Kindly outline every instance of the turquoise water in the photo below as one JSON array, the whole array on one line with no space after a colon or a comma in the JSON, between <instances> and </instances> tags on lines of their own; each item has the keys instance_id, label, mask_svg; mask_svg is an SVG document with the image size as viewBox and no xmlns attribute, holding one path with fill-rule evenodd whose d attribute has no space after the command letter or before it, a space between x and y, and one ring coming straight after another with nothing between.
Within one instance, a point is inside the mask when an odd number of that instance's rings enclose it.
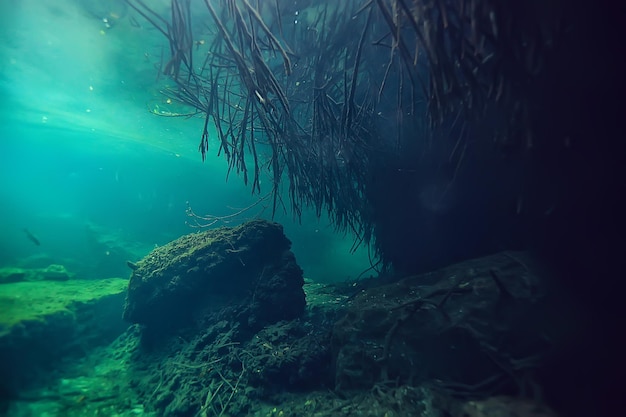
<instances>
[{"instance_id":1,"label":"turquoise water","mask_svg":"<svg viewBox=\"0 0 626 417\"><path fill-rule=\"evenodd\" d=\"M620 133L623 68L620 64L615 29L624 26L612 9L566 2L526 2L395 0L0 0L0 416L242 415L285 416L344 414L359 415L477 415L491 407L509 415L541 410L543 401L566 415L608 415L624 373L616 365L625 348L618 340L622 298L616 282L623 274L621 243L623 168ZM375 241L390 275L360 283L350 281L371 270L366 246L351 254L354 236L335 233L328 219L306 210L294 220L286 193L273 217L268 172L260 174L261 192L253 195L237 172L230 172L210 123L207 160L197 152L205 118L162 94L173 83L165 74L188 47L193 48L193 68L215 71L208 79L217 83L223 117L238 124L246 98L254 97L258 120L269 114L284 147L307 175L294 183L296 198L310 190L323 209L355 215ZM220 273L213 286L227 290L200 292L193 280L201 263L178 258L171 281L163 270L164 256L137 263L155 248L207 227L234 226L255 217L280 222L307 280L305 286L297 268L284 268L295 288L285 285L282 274L257 270L236 299L237 272ZM250 159L249 143L263 151L263 138L254 114L234 129L249 141L232 144ZM177 31L172 48L158 28L180 25L181 15L194 16L189 31ZM292 71L279 90L263 78ZM246 55L234 68L237 48L220 45L231 36ZM283 38L273 42L260 20ZM212 11L212 5L231 9L221 15ZM146 300L145 315L132 313ZM532 402L509 401L532 394ZM246 83L246 68L258 84ZM344 280L353 285L323 285Z\"/></svg>"},{"instance_id":2,"label":"turquoise water","mask_svg":"<svg viewBox=\"0 0 626 417\"><path fill-rule=\"evenodd\" d=\"M97 278L129 275L125 260L137 261L155 247L196 230L187 224L187 202L197 214L229 215L259 200L233 172L226 182L227 164L218 154L217 141L211 142L207 160L203 163L197 149L203 122L202 117L166 117L153 114L155 109L165 113L181 113L187 111L168 102L159 91L168 81L157 77L155 66L165 42L159 33L146 27L136 28L121 20L105 22L94 17L98 1L3 1L0 25L0 108L2 120L0 128L0 267L42 267L52 264L62 264L80 277ZM274 219L283 224L305 276L318 281L335 281L353 278L369 266L366 250L350 254L353 237L335 234L327 219L304 213L300 222L281 210ZM222 222L213 226L231 226L256 216L271 218L271 208L262 203L226 223ZM113 11L117 6L123 14L121 2L105 2ZM30 241L24 228L40 242L39 246Z\"/></svg>"}]
</instances>

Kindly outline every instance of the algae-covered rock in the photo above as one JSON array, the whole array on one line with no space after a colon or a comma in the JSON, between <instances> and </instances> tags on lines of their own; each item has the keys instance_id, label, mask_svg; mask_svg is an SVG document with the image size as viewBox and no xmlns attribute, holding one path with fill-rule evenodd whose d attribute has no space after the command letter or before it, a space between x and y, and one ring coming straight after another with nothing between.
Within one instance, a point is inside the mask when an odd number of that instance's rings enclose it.
<instances>
[{"instance_id":1,"label":"algae-covered rock","mask_svg":"<svg viewBox=\"0 0 626 417\"><path fill-rule=\"evenodd\" d=\"M0 268L0 284L7 283L13 283L18 282L25 281L27 277L27 270L20 268L9 267L5 268Z\"/></svg>"},{"instance_id":2,"label":"algae-covered rock","mask_svg":"<svg viewBox=\"0 0 626 417\"><path fill-rule=\"evenodd\" d=\"M74 280L66 282L45 281L37 282L25 282L9 283L0 286L0 340L16 326L23 327L25 322L45 322L51 316L61 313L68 313L76 309L76 305L86 305L110 296L118 296L124 292L124 280L120 278L111 278L99 280Z\"/></svg>"},{"instance_id":3,"label":"algae-covered rock","mask_svg":"<svg viewBox=\"0 0 626 417\"><path fill-rule=\"evenodd\" d=\"M61 282L50 280L27 282L6 283L0 286L0 403L3 398L17 395L25 389L49 380L39 378L52 370L56 372L61 361L71 362L81 356L90 348L108 343L124 331L127 326L120 318L120 313L123 303L126 280L119 278L97 280L73 280Z\"/></svg>"},{"instance_id":4,"label":"algae-covered rock","mask_svg":"<svg viewBox=\"0 0 626 417\"><path fill-rule=\"evenodd\" d=\"M0 284L5 283L25 282L44 281L66 281L75 278L75 274L67 270L65 266L56 264L52 264L44 268L18 268L14 267L0 268Z\"/></svg>"},{"instance_id":5,"label":"algae-covered rock","mask_svg":"<svg viewBox=\"0 0 626 417\"><path fill-rule=\"evenodd\" d=\"M191 323L197 314L208 309L231 307L235 308L240 319L253 328L259 328L266 324L297 317L303 312L305 304L302 272L290 250L291 244L279 224L261 220L255 220L233 228L220 228L187 235L154 250L139 262L129 264L133 270L130 279L124 313L124 318L129 321L160 329L185 326Z\"/></svg>"},{"instance_id":6,"label":"algae-covered rock","mask_svg":"<svg viewBox=\"0 0 626 417\"><path fill-rule=\"evenodd\" d=\"M42 269L38 271L40 276L42 280L65 281L69 280L74 278L74 274L68 271L65 266L56 264L52 264L47 267Z\"/></svg>"}]
</instances>

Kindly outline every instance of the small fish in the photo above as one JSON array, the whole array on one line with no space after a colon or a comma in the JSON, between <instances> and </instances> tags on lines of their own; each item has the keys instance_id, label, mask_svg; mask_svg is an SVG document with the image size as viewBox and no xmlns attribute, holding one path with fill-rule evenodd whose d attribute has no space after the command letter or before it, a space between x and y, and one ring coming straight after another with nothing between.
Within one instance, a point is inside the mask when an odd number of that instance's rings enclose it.
<instances>
[{"instance_id":1,"label":"small fish","mask_svg":"<svg viewBox=\"0 0 626 417\"><path fill-rule=\"evenodd\" d=\"M28 229L24 228L23 230L26 235L27 238L37 246L40 246L40 242L38 238L29 231Z\"/></svg>"}]
</instances>

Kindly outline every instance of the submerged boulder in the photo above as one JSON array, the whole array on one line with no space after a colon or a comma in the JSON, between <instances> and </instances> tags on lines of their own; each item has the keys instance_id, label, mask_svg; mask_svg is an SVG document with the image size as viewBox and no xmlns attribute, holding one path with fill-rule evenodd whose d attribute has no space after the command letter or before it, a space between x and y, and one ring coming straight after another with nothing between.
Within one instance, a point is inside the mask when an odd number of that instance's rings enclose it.
<instances>
[{"instance_id":1,"label":"submerged boulder","mask_svg":"<svg viewBox=\"0 0 626 417\"><path fill-rule=\"evenodd\" d=\"M70 272L64 265L52 264L44 268L20 268L14 267L0 268L0 284L8 283L25 282L50 281L67 281L75 278L75 273Z\"/></svg>"},{"instance_id":2,"label":"submerged boulder","mask_svg":"<svg viewBox=\"0 0 626 417\"><path fill-rule=\"evenodd\" d=\"M233 228L226 227L183 236L161 247L155 249L138 263L128 263L132 270L123 317L128 321L159 329L184 327L191 324L205 312L228 309L250 328L258 329L269 323L296 318L304 311L305 303L303 273L290 249L291 243L284 234L282 225L262 220L254 220Z\"/></svg>"},{"instance_id":3,"label":"submerged boulder","mask_svg":"<svg viewBox=\"0 0 626 417\"><path fill-rule=\"evenodd\" d=\"M548 340L555 342L566 333L553 297L549 297L545 280L536 272L542 270L524 253L505 252L450 266L431 273L406 278L394 283L364 290L347 303L345 316L334 324L332 344L336 388L340 390L368 389L377 384L392 381L416 386L425 383L431 383L456 395L497 392L497 388L512 386L523 391L526 377L540 367L552 348Z\"/></svg>"}]
</instances>

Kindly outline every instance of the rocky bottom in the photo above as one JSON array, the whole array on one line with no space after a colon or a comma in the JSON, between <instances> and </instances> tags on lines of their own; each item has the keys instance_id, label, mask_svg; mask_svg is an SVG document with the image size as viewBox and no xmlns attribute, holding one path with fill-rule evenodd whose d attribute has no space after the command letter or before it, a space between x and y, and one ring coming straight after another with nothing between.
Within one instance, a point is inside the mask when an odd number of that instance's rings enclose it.
<instances>
[{"instance_id":1,"label":"rocky bottom","mask_svg":"<svg viewBox=\"0 0 626 417\"><path fill-rule=\"evenodd\" d=\"M562 322L572 320L554 302L533 270L535 265L521 253L503 253L455 265L429 274L386 282L381 278L336 285L304 284L308 307L300 318L280 321L257 330L236 316L237 311L224 306L208 310L174 333L162 334L134 324L111 344L91 350L84 358L59 363L47 378L46 386L22 391L3 405L8 417L37 416L317 416L409 416L459 417L556 416L545 403L544 370L569 336Z\"/></svg>"}]
</instances>

